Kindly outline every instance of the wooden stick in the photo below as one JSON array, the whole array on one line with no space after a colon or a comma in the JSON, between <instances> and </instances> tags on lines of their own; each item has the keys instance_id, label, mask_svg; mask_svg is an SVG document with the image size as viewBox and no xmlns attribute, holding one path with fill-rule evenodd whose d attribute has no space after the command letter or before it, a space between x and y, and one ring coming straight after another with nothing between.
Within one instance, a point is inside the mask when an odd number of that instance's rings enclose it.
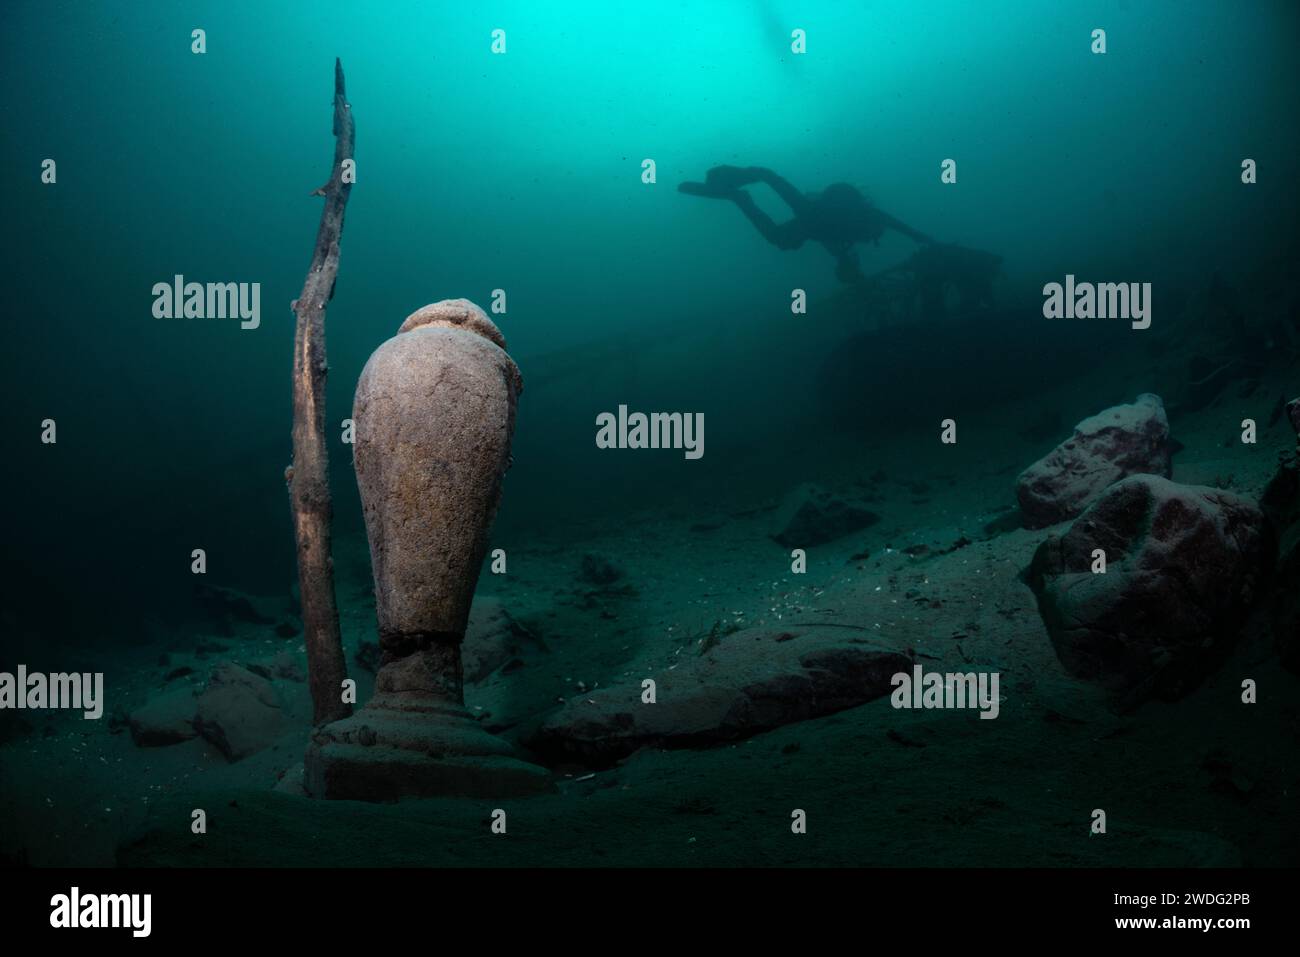
<instances>
[{"instance_id":1,"label":"wooden stick","mask_svg":"<svg viewBox=\"0 0 1300 957\"><path fill-rule=\"evenodd\" d=\"M345 209L351 184L343 179L343 162L354 157L354 126L340 62L336 58L333 130L336 140L333 170L328 183L312 194L326 197L312 260L300 297L291 305L297 317L293 367L293 464L285 470L296 536L301 599L310 688L316 725L348 716L353 709L343 700L342 684L347 675L335 595L331 543L332 502L328 482L328 458L325 437L325 385L327 370L324 333L325 309L334 292Z\"/></svg>"}]
</instances>

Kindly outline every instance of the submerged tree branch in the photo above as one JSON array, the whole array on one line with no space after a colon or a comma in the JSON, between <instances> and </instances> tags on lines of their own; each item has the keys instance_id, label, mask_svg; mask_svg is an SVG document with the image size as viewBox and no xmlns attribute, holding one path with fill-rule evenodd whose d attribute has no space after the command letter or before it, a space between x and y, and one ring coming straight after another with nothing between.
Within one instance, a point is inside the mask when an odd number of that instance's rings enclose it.
<instances>
[{"instance_id":1,"label":"submerged tree branch","mask_svg":"<svg viewBox=\"0 0 1300 957\"><path fill-rule=\"evenodd\" d=\"M344 162L354 158L354 126L340 62L336 58L333 132L336 138L333 170L329 182L312 194L326 197L311 263L300 297L293 303L296 321L293 372L293 463L285 472L295 528L303 622L315 724L348 716L352 709L343 699L342 686L346 673L335 593L331 545L332 502L328 482L328 458L325 437L325 385L327 370L324 333L325 308L334 293L345 208L352 183L344 178Z\"/></svg>"}]
</instances>

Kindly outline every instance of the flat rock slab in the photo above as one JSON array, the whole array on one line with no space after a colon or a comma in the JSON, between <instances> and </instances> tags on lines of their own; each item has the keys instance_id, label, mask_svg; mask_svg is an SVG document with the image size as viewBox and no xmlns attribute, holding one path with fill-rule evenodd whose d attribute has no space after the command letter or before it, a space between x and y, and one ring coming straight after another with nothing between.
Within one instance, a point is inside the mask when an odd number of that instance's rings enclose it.
<instances>
[{"instance_id":1,"label":"flat rock slab","mask_svg":"<svg viewBox=\"0 0 1300 957\"><path fill-rule=\"evenodd\" d=\"M216 747L231 761L237 761L269 746L286 731L286 719L274 688L270 681L238 665L226 663L213 670L206 689L199 697L195 725L199 733Z\"/></svg>"},{"instance_id":2,"label":"flat rock slab","mask_svg":"<svg viewBox=\"0 0 1300 957\"><path fill-rule=\"evenodd\" d=\"M1036 552L1027 576L1058 657L1071 675L1104 683L1130 696L1177 698L1191 689L1227 650L1253 603L1271 562L1272 548L1263 514L1252 500L1216 488L1181 485L1155 475L1135 475L1115 485L1081 515L1062 537L1051 536ZM1097 549L1105 552L1106 572L1094 572Z\"/></svg>"},{"instance_id":3,"label":"flat rock slab","mask_svg":"<svg viewBox=\"0 0 1300 957\"><path fill-rule=\"evenodd\" d=\"M1171 473L1171 452L1168 421L1162 401L1158 395L1147 393L1139 396L1134 403L1114 406L1079 423L1070 438L1025 470L1018 478L1017 495L1026 528L1043 528L1077 516L1108 487L1130 475L1146 473L1168 477Z\"/></svg>"},{"instance_id":4,"label":"flat rock slab","mask_svg":"<svg viewBox=\"0 0 1300 957\"><path fill-rule=\"evenodd\" d=\"M673 747L703 746L735 740L783 725L847 709L890 693L893 674L911 671L912 657L850 628L809 625L786 629L750 628L727 635L702 654L685 650L672 668L648 669L644 677L655 680L655 704L644 703L642 683L602 688L573 699L543 723L528 743L537 753L555 760L574 760L594 766L608 765L646 745Z\"/></svg>"}]
</instances>

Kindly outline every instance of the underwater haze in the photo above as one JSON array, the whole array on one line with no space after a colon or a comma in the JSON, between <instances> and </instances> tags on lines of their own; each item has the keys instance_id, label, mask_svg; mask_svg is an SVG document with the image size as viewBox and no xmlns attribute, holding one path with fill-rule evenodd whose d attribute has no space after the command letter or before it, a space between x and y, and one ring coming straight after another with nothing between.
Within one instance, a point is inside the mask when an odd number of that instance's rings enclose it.
<instances>
[{"instance_id":1,"label":"underwater haze","mask_svg":"<svg viewBox=\"0 0 1300 957\"><path fill-rule=\"evenodd\" d=\"M554 775L559 793L532 799L591 839L546 838L525 852L563 863L800 864L1267 865L1295 862L1297 770L1267 758L1293 736L1294 706L1266 702L1240 717L1241 659L1295 696L1287 591L1293 506L1276 506L1279 462L1296 447L1285 403L1299 395L1297 6L1290 2L508 2L10 3L0 53L5 178L9 579L0 667L105 672L105 712L80 768L64 713L0 713L0 765L7 765L0 854L30 864L317 864L305 827L336 831L358 863L440 863L439 850L413 851L407 826L477 827L474 812L437 797L368 809L383 837L361 846L324 802L296 796L310 825L281 823L273 859L257 823L201 860L160 821L188 803L196 779L259 809L300 765L311 726L292 518L287 491L295 314L331 173L333 68L339 58L356 127L356 168L326 324L326 421L343 651L365 705L378 657L371 555L345 425L365 362L422 305L463 296L489 312L523 377L512 454L490 542L510 557L505 575L484 564L471 626L509 647L464 694L486 726ZM1034 522L1017 477L1072 436L1076 422L1155 393L1168 469L1120 464L1116 470L1263 501L1248 604L1216 603L1244 631L1166 679L1082 667L1055 619L1043 548L1083 511ZM891 708L887 691L823 689L753 725L658 730L625 746L584 740L565 717L592 689L630 688L690 657L709 662L708 691L789 665L727 658L732 636L796 634L804 627L827 661L844 663L868 639L925 666L1001 673L999 718ZM200 701L214 668L258 665L282 712L264 746L236 755L188 720L161 746L131 717L182 686ZM762 168L806 195L848 183L847 206L821 199L822 223L865 217L846 254L816 229L787 249L754 224L800 217L763 173L711 195L680 190L719 167ZM260 284L257 326L234 319L158 318L154 285L190 281ZM1150 320L1046 318L1046 286L1066 279L1146 286ZM702 451L601 447L598 417L623 407L702 421ZM722 822L741 831L810 805L822 837L790 851L773 838L685 844ZM901 821L935 825L919 860L902 860ZM1092 808L1109 809L1118 851L1087 844ZM529 863L483 845L469 863ZM53 839L96 823L84 845ZM818 801L796 792L826 777Z\"/></svg>"}]
</instances>

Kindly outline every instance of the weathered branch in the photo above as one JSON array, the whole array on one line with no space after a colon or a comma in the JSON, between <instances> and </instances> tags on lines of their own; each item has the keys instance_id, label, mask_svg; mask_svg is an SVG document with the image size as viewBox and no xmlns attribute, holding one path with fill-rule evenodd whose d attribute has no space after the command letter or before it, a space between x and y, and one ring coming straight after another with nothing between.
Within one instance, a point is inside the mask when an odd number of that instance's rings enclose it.
<instances>
[{"instance_id":1,"label":"weathered branch","mask_svg":"<svg viewBox=\"0 0 1300 957\"><path fill-rule=\"evenodd\" d=\"M328 457L325 436L325 386L327 370L324 333L325 307L333 295L338 266L340 240L351 183L344 181L343 162L354 157L354 126L340 62L336 58L333 130L336 139L333 169L329 182L314 194L326 197L311 263L301 294L292 306L297 318L293 370L293 464L285 471L295 529L304 632L315 724L349 716L352 707L343 701L342 686L346 673L335 594L331 545L332 502L328 482Z\"/></svg>"}]
</instances>

